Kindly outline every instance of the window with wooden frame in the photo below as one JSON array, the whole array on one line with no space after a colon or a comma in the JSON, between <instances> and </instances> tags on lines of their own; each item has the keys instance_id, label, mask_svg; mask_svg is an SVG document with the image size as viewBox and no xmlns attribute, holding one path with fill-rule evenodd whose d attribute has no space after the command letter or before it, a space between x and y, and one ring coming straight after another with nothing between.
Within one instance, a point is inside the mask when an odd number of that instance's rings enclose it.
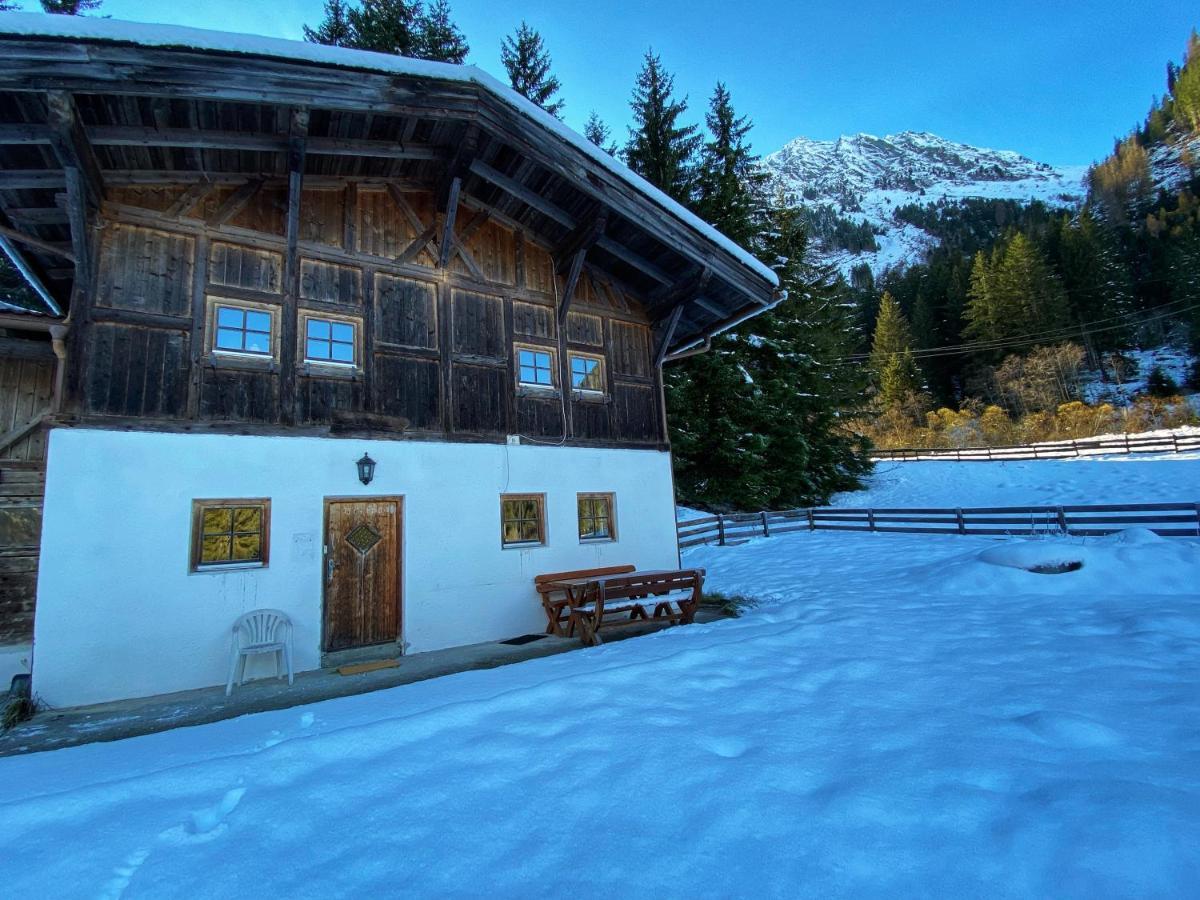
<instances>
[{"instance_id":1,"label":"window with wooden frame","mask_svg":"<svg viewBox=\"0 0 1200 900\"><path fill-rule=\"evenodd\" d=\"M360 335L361 331L359 319L309 311L301 311L299 327L301 357L306 365L352 369L361 367Z\"/></svg>"},{"instance_id":2,"label":"window with wooden frame","mask_svg":"<svg viewBox=\"0 0 1200 900\"><path fill-rule=\"evenodd\" d=\"M207 297L207 320L208 350L213 356L250 363L257 362L269 362L276 357L278 346L278 308L269 304L230 300L219 297Z\"/></svg>"},{"instance_id":3,"label":"window with wooden frame","mask_svg":"<svg viewBox=\"0 0 1200 900\"><path fill-rule=\"evenodd\" d=\"M517 382L520 387L548 389L553 389L556 385L556 352L552 349L518 344L516 348L517 360Z\"/></svg>"},{"instance_id":4,"label":"window with wooden frame","mask_svg":"<svg viewBox=\"0 0 1200 900\"><path fill-rule=\"evenodd\" d=\"M578 493L577 498L578 530L580 542L607 541L616 541L614 493Z\"/></svg>"},{"instance_id":5,"label":"window with wooden frame","mask_svg":"<svg viewBox=\"0 0 1200 900\"><path fill-rule=\"evenodd\" d=\"M569 357L571 384L572 390L585 393L600 394L605 393L604 357L589 354L571 353Z\"/></svg>"},{"instance_id":6,"label":"window with wooden frame","mask_svg":"<svg viewBox=\"0 0 1200 900\"><path fill-rule=\"evenodd\" d=\"M544 545L546 541L545 514L545 500L543 494L501 494L501 534L503 547L523 547Z\"/></svg>"},{"instance_id":7,"label":"window with wooden frame","mask_svg":"<svg viewBox=\"0 0 1200 900\"><path fill-rule=\"evenodd\" d=\"M192 572L240 567L264 567L269 563L270 501L266 499L193 500L191 566Z\"/></svg>"}]
</instances>

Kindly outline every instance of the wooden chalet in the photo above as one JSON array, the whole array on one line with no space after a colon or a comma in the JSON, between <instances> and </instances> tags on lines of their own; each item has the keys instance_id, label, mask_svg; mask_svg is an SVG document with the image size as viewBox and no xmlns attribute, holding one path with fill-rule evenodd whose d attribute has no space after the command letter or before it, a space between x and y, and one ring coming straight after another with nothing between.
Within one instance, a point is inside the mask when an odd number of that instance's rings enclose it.
<instances>
[{"instance_id":1,"label":"wooden chalet","mask_svg":"<svg viewBox=\"0 0 1200 900\"><path fill-rule=\"evenodd\" d=\"M94 19L0 13L0 245L27 274L45 303L39 311L0 310L0 576L0 677L33 663L35 690L60 706L223 683L231 622L258 606L283 609L295 623L298 670L349 652L424 650L541 630L532 573L619 561L674 566L678 559L660 366L775 301L772 271L539 109L477 69L262 38Z\"/></svg>"}]
</instances>

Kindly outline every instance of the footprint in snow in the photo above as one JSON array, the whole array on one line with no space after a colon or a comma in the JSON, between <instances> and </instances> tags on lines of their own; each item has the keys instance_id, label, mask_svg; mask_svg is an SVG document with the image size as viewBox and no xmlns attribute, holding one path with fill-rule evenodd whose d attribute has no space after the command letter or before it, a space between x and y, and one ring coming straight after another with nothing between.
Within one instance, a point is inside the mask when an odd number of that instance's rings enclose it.
<instances>
[{"instance_id":1,"label":"footprint in snow","mask_svg":"<svg viewBox=\"0 0 1200 900\"><path fill-rule=\"evenodd\" d=\"M158 836L166 843L178 846L182 845L202 843L215 839L228 829L224 821L237 807L246 791L246 788L235 788L226 792L216 804L191 812L186 822L163 832Z\"/></svg>"},{"instance_id":2,"label":"footprint in snow","mask_svg":"<svg viewBox=\"0 0 1200 900\"><path fill-rule=\"evenodd\" d=\"M740 757L746 753L749 748L747 743L740 738L731 736L711 736L702 738L699 742L701 747L718 756L731 759Z\"/></svg>"},{"instance_id":3,"label":"footprint in snow","mask_svg":"<svg viewBox=\"0 0 1200 900\"><path fill-rule=\"evenodd\" d=\"M309 728L314 724L315 718L314 714L311 712L305 712L300 718L300 726L303 728Z\"/></svg>"},{"instance_id":4,"label":"footprint in snow","mask_svg":"<svg viewBox=\"0 0 1200 900\"><path fill-rule=\"evenodd\" d=\"M133 876L150 854L149 849L140 849L128 855L121 865L113 869L113 877L102 887L98 896L103 900L119 900L128 886Z\"/></svg>"},{"instance_id":5,"label":"footprint in snow","mask_svg":"<svg viewBox=\"0 0 1200 900\"><path fill-rule=\"evenodd\" d=\"M1119 733L1096 721L1076 715L1046 711L1039 711L1016 717L1015 720L1041 739L1054 744L1067 747L1089 747L1110 746L1120 743L1122 738Z\"/></svg>"}]
</instances>

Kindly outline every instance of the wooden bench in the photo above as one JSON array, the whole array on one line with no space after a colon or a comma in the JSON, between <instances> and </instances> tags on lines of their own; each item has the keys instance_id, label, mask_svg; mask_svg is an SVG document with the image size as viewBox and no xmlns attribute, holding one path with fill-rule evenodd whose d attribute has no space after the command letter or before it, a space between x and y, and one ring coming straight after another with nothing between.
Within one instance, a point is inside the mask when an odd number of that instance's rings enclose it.
<instances>
[{"instance_id":1,"label":"wooden bench","mask_svg":"<svg viewBox=\"0 0 1200 900\"><path fill-rule=\"evenodd\" d=\"M554 583L565 581L572 581L610 575L620 575L633 572L637 569L631 563L615 566L542 574L535 577L535 587L540 596L548 621L546 633L561 636L570 636L574 634L570 611L571 589Z\"/></svg>"},{"instance_id":2,"label":"wooden bench","mask_svg":"<svg viewBox=\"0 0 1200 900\"><path fill-rule=\"evenodd\" d=\"M636 573L624 576L604 577L588 584L580 597L571 602L570 616L573 632L576 627L584 644L597 645L603 642L598 632L603 628L657 621L673 624L691 624L702 598L704 570L680 570L678 571ZM628 616L616 617L624 612Z\"/></svg>"}]
</instances>

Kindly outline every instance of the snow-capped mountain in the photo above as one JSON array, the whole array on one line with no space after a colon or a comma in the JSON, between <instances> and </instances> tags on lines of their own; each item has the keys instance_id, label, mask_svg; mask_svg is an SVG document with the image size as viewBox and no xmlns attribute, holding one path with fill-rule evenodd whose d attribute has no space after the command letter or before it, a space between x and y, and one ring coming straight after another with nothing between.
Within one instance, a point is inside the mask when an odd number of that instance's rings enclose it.
<instances>
[{"instance_id":1,"label":"snow-capped mountain","mask_svg":"<svg viewBox=\"0 0 1200 900\"><path fill-rule=\"evenodd\" d=\"M894 219L895 207L913 203L920 205L971 198L1039 200L1055 206L1074 206L1083 198L1085 166L1056 167L1040 163L1012 151L991 150L954 142L925 132L904 132L884 137L862 134L817 142L800 136L763 160L774 189L783 192L787 200L828 216L832 214L857 224L867 224L874 232L878 250L854 252L825 243L816 248L821 257L847 273L855 266L866 262L877 275L886 268L917 262L936 239L917 226Z\"/></svg>"}]
</instances>

